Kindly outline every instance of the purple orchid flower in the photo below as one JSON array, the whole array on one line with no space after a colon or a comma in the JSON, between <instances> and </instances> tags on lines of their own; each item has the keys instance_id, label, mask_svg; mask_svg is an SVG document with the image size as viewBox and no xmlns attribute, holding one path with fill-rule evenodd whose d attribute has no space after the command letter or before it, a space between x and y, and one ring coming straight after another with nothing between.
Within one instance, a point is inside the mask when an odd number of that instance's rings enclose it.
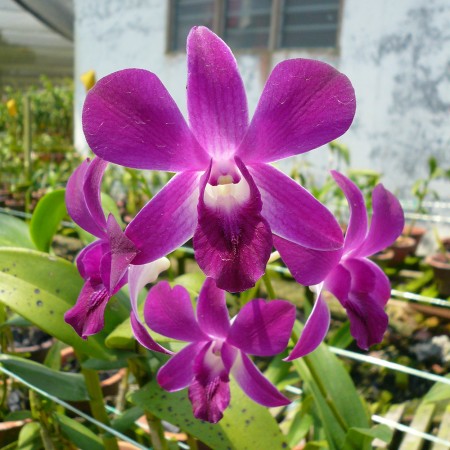
<instances>
[{"instance_id":1,"label":"purple orchid flower","mask_svg":"<svg viewBox=\"0 0 450 450\"><path fill-rule=\"evenodd\" d=\"M315 285L317 299L299 340L287 360L292 360L303 356L313 351L324 339L329 327L330 313L321 293L323 288L331 292L340 302L347 312L350 320L350 330L359 347L367 350L372 344L380 343L388 325L388 317L383 308L390 297L390 285L389 280L382 270L367 258L392 244L401 233L404 225L404 214L397 198L380 184L375 187L372 194L373 214L369 229L368 220L363 194L353 182L338 172L332 171L333 177L346 196L350 209L350 217L343 249L338 252L320 252L295 245L284 239L275 237L275 244L283 260L296 280L303 285ZM319 279L317 274L327 273L325 278ZM310 268L313 264L319 267L316 272Z\"/></svg>"},{"instance_id":2,"label":"purple orchid flower","mask_svg":"<svg viewBox=\"0 0 450 450\"><path fill-rule=\"evenodd\" d=\"M229 377L230 373L245 393L256 402L268 407L281 406L291 402L268 381L246 355L272 356L283 351L288 343L295 319L295 307L287 301L255 299L245 305L231 323L226 305L225 292L217 287L213 279L207 278L199 294L196 315L187 290L181 286L175 286L172 290L168 283L162 280L149 291L144 308L144 320L152 330L162 335L175 339L190 342L187 346L169 360L158 372L157 380L161 387L170 392L177 391L189 387L189 398L192 404L194 416L199 419L214 423L220 420L230 401Z\"/></svg>"},{"instance_id":3,"label":"purple orchid flower","mask_svg":"<svg viewBox=\"0 0 450 450\"><path fill-rule=\"evenodd\" d=\"M66 192L66 202L69 215L80 227L99 238L82 250L77 258L77 267L85 283L74 307L66 312L65 319L83 339L98 332L104 327L104 311L109 299L128 282L128 271L132 267L130 290L133 292L143 284L155 281L160 272L167 269L169 262L165 257L135 268L131 264L134 258L139 252L131 240L127 237L111 213L106 220L101 204L100 188L103 175L108 163L98 158L91 160L87 159L75 170L68 182ZM132 304L132 318L137 319L137 298ZM153 345L154 349L160 351L164 350L161 346L148 340L147 345Z\"/></svg>"},{"instance_id":4,"label":"purple orchid flower","mask_svg":"<svg viewBox=\"0 0 450 450\"><path fill-rule=\"evenodd\" d=\"M121 70L100 80L88 93L83 112L83 125L86 138L94 153L108 161L132 168L173 171L178 174L140 211L125 233L140 252L134 258L134 264L143 264L169 253L193 237L196 260L205 273L216 280L217 286L229 291L243 291L254 285L264 272L272 247L272 234L314 250L337 251L343 246L343 239L338 224L330 212L307 191L268 163L311 150L341 136L351 124L355 111L355 98L351 83L344 75L322 62L300 59L287 60L277 65L268 80L250 125L245 91L234 57L226 44L206 27L195 27L190 32L187 43L188 74L187 91L189 126L160 80L153 73L138 69Z\"/></svg>"}]
</instances>

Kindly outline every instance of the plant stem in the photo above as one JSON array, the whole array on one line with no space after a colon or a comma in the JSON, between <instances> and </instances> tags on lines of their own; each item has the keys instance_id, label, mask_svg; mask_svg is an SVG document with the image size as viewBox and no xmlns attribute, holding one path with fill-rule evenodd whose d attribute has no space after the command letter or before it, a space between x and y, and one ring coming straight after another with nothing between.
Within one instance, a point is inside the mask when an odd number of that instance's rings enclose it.
<instances>
[{"instance_id":1,"label":"plant stem","mask_svg":"<svg viewBox=\"0 0 450 450\"><path fill-rule=\"evenodd\" d=\"M155 416L149 411L145 410L145 416L149 427L151 440L154 450L169 450L168 443L164 435L164 430L160 419ZM149 376L147 372L139 363L138 359L129 358L128 361L130 370L133 374L140 388L143 386L149 381ZM142 347L139 346L139 352L143 351Z\"/></svg>"},{"instance_id":2,"label":"plant stem","mask_svg":"<svg viewBox=\"0 0 450 450\"><path fill-rule=\"evenodd\" d=\"M104 400L99 378L98 373L94 370L81 367L81 372L84 378L90 399L89 401L92 414L94 418L105 425L110 426L110 423L108 415L104 405ZM103 430L99 429L99 433L106 450L118 450L118 445L115 437L106 435ZM81 364L84 358L80 354L76 353L76 354Z\"/></svg>"},{"instance_id":3,"label":"plant stem","mask_svg":"<svg viewBox=\"0 0 450 450\"><path fill-rule=\"evenodd\" d=\"M263 275L263 280L266 288L269 299L273 299L272 300L276 298L276 295L271 282L270 277L267 272Z\"/></svg>"},{"instance_id":4,"label":"plant stem","mask_svg":"<svg viewBox=\"0 0 450 450\"><path fill-rule=\"evenodd\" d=\"M34 391L30 389L29 394L30 406L33 418L40 423L40 432L42 440L45 450L57 450L51 438L51 432L49 426L47 415L43 408L39 395Z\"/></svg>"}]
</instances>

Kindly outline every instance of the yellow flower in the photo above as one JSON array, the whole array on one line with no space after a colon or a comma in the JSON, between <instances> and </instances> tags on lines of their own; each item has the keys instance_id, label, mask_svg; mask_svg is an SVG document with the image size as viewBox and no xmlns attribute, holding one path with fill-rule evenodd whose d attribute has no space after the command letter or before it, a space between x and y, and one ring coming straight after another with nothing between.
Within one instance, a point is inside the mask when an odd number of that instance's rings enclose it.
<instances>
[{"instance_id":1,"label":"yellow flower","mask_svg":"<svg viewBox=\"0 0 450 450\"><path fill-rule=\"evenodd\" d=\"M82 74L80 78L87 91L88 91L95 85L96 81L96 75L94 70L90 70Z\"/></svg>"},{"instance_id":2,"label":"yellow flower","mask_svg":"<svg viewBox=\"0 0 450 450\"><path fill-rule=\"evenodd\" d=\"M13 117L17 116L17 107L15 99L11 99L6 102L6 104L9 115Z\"/></svg>"}]
</instances>

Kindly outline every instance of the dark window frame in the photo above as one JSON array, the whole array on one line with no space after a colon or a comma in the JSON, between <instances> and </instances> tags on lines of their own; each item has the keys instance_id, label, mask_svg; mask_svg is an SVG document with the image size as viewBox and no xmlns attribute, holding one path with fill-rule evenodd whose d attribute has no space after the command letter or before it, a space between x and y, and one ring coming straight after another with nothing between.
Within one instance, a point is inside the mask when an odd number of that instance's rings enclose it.
<instances>
[{"instance_id":1,"label":"dark window frame","mask_svg":"<svg viewBox=\"0 0 450 450\"><path fill-rule=\"evenodd\" d=\"M335 46L325 46L321 47L317 46L282 46L283 24L283 20L285 0L272 0L268 41L267 47L260 47L236 48L232 51L239 52L265 52L307 50L311 52L318 52L339 53L339 45L341 28L343 5L343 0L338 0L335 42ZM185 51L185 47L176 48L175 42L176 12L176 6L177 0L169 0L167 18L166 53L179 53ZM226 0L213 0L213 5L212 30L221 37L225 36L226 16Z\"/></svg>"}]
</instances>

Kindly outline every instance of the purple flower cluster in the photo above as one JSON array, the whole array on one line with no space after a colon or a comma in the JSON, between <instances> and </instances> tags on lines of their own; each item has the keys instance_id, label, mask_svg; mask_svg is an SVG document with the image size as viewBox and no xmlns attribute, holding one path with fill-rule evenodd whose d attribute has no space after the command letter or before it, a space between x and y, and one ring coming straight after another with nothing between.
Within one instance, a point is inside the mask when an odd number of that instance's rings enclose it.
<instances>
[{"instance_id":1,"label":"purple flower cluster","mask_svg":"<svg viewBox=\"0 0 450 450\"><path fill-rule=\"evenodd\" d=\"M67 186L67 210L76 223L99 239L84 249L76 261L85 283L76 305L66 313L66 321L84 338L102 329L104 310L109 298L129 282L131 302L131 324L137 340L150 350L171 353L153 340L145 325L159 334L190 343L158 371L158 383L169 392L188 387L195 417L217 423L231 399L228 385L230 373L249 397L266 406L280 406L289 402L263 376L246 354L269 357L286 349L295 319L295 307L286 301L255 299L245 305L230 324L224 292L242 292L252 287L263 274L274 247L299 283L314 287L318 298L301 336L288 358L292 360L313 351L324 338L329 326L329 313L322 294L325 288L337 297L349 315L352 334L363 349L381 340L388 323L384 308L391 290L385 274L367 257L390 245L403 230L403 212L397 199L380 184L373 192L373 214L370 227L362 193L349 179L337 172L331 173L349 202L351 217L345 238L334 216L308 191L268 163L312 150L344 134L353 120L356 104L352 84L344 75L325 63L302 59L287 60L277 65L269 77L253 117L249 122L245 90L234 57L225 43L205 27L196 27L189 33L187 45L188 72L187 95L189 126L164 86L154 73L138 69L125 69L102 78L88 93L83 112L84 134L96 158L84 162L73 174ZM112 215L105 219L100 202L100 184L108 162L133 168L176 172L175 176L136 216L123 231ZM169 266L165 256L192 238L197 263L207 276L194 313L187 290L162 282L151 288L145 303L144 324L138 316L137 301L138 292Z\"/></svg>"}]
</instances>

